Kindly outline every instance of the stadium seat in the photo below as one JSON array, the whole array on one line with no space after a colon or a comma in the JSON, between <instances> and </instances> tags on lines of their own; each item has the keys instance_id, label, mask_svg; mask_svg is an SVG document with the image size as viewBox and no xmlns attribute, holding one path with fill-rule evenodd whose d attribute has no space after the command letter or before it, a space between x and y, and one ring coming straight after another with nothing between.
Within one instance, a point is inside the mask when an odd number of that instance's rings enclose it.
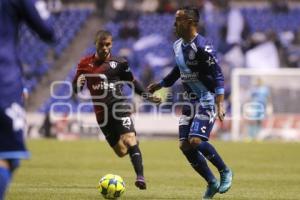
<instances>
[{"instance_id":1,"label":"stadium seat","mask_svg":"<svg viewBox=\"0 0 300 200\"><path fill-rule=\"evenodd\" d=\"M40 41L37 36L32 34L28 27L24 25L21 29L20 33L22 33L20 40L20 57L21 61L25 66L24 72L26 77L30 77L32 78L25 81L25 87L30 88L30 92L35 88L40 78L39 77L43 76L51 67L47 58L47 54L51 47ZM56 29L59 27L60 30L55 30L58 32L64 33L64 37L59 38L59 40L54 48L54 51L57 56L61 55L64 50L70 43L82 25L90 14L92 10L86 9L74 9L70 10L63 10L60 14L53 16L49 19L54 21ZM30 51L27 50L30 49Z\"/></svg>"}]
</instances>

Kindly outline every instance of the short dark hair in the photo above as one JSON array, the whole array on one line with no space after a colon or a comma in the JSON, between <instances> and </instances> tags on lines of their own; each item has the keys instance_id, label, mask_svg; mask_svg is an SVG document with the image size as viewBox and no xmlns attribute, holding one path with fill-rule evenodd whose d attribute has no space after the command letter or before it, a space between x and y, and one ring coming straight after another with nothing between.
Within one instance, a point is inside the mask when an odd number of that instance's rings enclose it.
<instances>
[{"instance_id":1,"label":"short dark hair","mask_svg":"<svg viewBox=\"0 0 300 200\"><path fill-rule=\"evenodd\" d=\"M112 35L110 31L104 30L98 30L95 36L95 44L99 39L103 38L112 37Z\"/></svg>"},{"instance_id":2,"label":"short dark hair","mask_svg":"<svg viewBox=\"0 0 300 200\"><path fill-rule=\"evenodd\" d=\"M198 23L199 21L200 16L199 11L196 7L186 6L178 9L179 10L183 10L188 17L189 18L193 20L194 22Z\"/></svg>"}]
</instances>

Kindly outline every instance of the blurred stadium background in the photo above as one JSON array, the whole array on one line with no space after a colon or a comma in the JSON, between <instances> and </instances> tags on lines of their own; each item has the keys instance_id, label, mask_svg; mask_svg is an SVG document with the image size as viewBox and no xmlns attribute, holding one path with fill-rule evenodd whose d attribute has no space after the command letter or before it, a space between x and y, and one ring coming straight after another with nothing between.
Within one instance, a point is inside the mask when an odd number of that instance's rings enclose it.
<instances>
[{"instance_id":1,"label":"blurred stadium background","mask_svg":"<svg viewBox=\"0 0 300 200\"><path fill-rule=\"evenodd\" d=\"M300 107L298 103L300 95L300 78L299 74L300 60L300 1L262 0L249 1L243 0L224 1L220 0L180 0L176 1L166 0L87 0L83 1L50 0L46 1L38 1L38 6L45 19L53 21L60 41L54 46L49 46L42 42L24 25L20 34L20 56L24 66L25 80L25 86L24 93L27 98L28 124L28 136L33 138L46 137L53 137L61 139L75 139L85 137L97 137L100 133L96 125L92 107L89 101L72 98L70 83L76 70L76 65L82 56L93 52L93 38L97 29L108 29L113 33L114 41L113 53L127 58L134 73L137 77L146 86L151 82L160 80L164 75L170 71L174 64L172 49L172 43L175 39L173 31L174 13L177 8L187 5L198 7L201 12L199 31L211 41L218 52L218 60L225 74L227 118L223 124L217 122L212 137L227 140L277 139L294 141L300 139ZM177 137L177 117L171 114L170 104L182 100L176 94L181 91L180 80L173 88L161 90L158 95L162 96L166 104L158 108L146 106L138 97L133 100L136 106L135 112L136 128L141 137ZM259 87L268 90L268 99L263 103L263 112L248 104L260 100L254 96L263 95ZM250 118L255 114L260 116L259 120ZM260 85L254 83L260 78ZM174 112L179 113L180 105ZM156 116L159 111L159 120Z\"/></svg>"},{"instance_id":2,"label":"blurred stadium background","mask_svg":"<svg viewBox=\"0 0 300 200\"><path fill-rule=\"evenodd\" d=\"M42 42L25 25L20 33L20 57L24 67L25 79L24 95L26 98L28 147L32 153L32 160L23 162L23 167L18 170L7 198L9 200L66 200L99 199L96 188L98 178L107 173L116 173L122 176L127 184L126 193L122 199L181 199L199 199L201 191L205 189L205 183L193 173L178 148L177 139L177 128L180 106L175 107L173 115L170 104L180 102L180 96L175 95L182 90L179 80L171 89L160 90L158 95L162 96L165 104L161 107L153 107L144 104L139 97L134 97L136 126L144 156L146 174L149 181L149 189L144 193L133 188L134 178L128 159L118 159L105 142L99 142L97 138L104 140L97 125L90 101L72 97L70 83L75 72L76 66L81 57L93 52L93 41L95 32L99 29L108 29L113 33L114 41L113 53L127 58L134 73L145 86L154 81L160 80L174 65L172 46L175 37L173 33L174 13L177 8L186 5L197 6L201 12L199 31L211 40L218 52L218 59L225 75L227 119L222 123L216 122L212 135L212 141L235 172L233 189L224 195L217 195L215 199L271 199L275 200L300 199L299 190L299 154L300 126L300 71L300 0L266 0L171 0L38 0L37 5L44 18L54 22L59 41L55 46L49 46Z\"/></svg>"}]
</instances>

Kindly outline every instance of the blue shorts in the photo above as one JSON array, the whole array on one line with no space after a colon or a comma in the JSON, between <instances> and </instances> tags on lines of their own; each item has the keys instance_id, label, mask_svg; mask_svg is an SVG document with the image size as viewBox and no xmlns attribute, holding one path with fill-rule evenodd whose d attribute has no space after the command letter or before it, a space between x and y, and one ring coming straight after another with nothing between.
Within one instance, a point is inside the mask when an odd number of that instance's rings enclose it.
<instances>
[{"instance_id":1,"label":"blue shorts","mask_svg":"<svg viewBox=\"0 0 300 200\"><path fill-rule=\"evenodd\" d=\"M16 103L12 103L9 107L4 108L0 108L0 159L5 159L9 160L16 159L25 159L29 158L30 154L26 149L24 140L25 116L25 112L23 108L20 104Z\"/></svg>"},{"instance_id":2,"label":"blue shorts","mask_svg":"<svg viewBox=\"0 0 300 200\"><path fill-rule=\"evenodd\" d=\"M179 139L180 141L184 140L188 140L191 137L198 137L202 139L204 141L208 141L210 136L210 133L213 127L216 117L215 109L214 107L204 108L198 108L194 105L194 113L189 106L184 106L182 111L182 115L179 122Z\"/></svg>"}]
</instances>

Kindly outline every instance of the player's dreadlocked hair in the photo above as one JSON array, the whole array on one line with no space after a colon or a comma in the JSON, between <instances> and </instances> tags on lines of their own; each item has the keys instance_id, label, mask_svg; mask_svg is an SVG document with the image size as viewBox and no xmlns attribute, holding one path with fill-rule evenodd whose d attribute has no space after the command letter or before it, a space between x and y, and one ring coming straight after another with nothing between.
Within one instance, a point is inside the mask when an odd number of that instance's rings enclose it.
<instances>
[{"instance_id":1,"label":"player's dreadlocked hair","mask_svg":"<svg viewBox=\"0 0 300 200\"><path fill-rule=\"evenodd\" d=\"M111 32L110 32L106 30L98 30L95 37L95 44L99 39L108 37L112 37L112 36Z\"/></svg>"},{"instance_id":2,"label":"player's dreadlocked hair","mask_svg":"<svg viewBox=\"0 0 300 200\"><path fill-rule=\"evenodd\" d=\"M193 22L197 24L199 21L200 16L199 11L196 7L195 7L186 6L181 8L178 10L183 10L188 17L189 18L193 20Z\"/></svg>"}]
</instances>

